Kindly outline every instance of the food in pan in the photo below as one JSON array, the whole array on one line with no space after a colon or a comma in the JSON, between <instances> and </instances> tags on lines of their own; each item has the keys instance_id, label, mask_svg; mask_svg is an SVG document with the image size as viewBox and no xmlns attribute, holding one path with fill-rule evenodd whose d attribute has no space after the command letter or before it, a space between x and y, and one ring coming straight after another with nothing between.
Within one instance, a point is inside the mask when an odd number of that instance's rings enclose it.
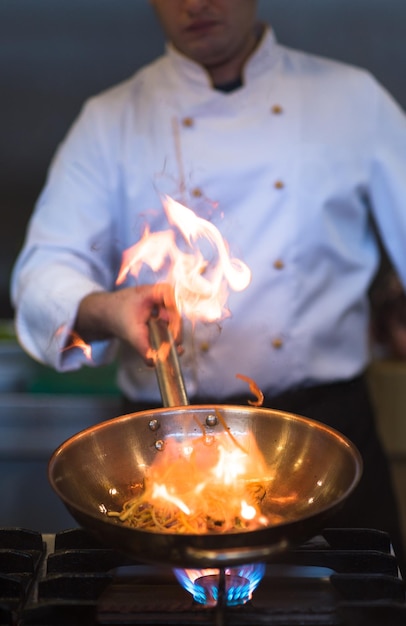
<instances>
[{"instance_id":1,"label":"food in pan","mask_svg":"<svg viewBox=\"0 0 406 626\"><path fill-rule=\"evenodd\" d=\"M185 533L226 533L257 529L283 520L280 514L269 514L267 491L269 479L265 462L251 433L238 438L231 433L220 412L215 412L224 430L214 435L206 433L205 428L199 423L203 435L182 443L171 438L166 442L164 451L158 454L141 484L133 486L134 496L128 499L119 510L109 510L108 515L119 519L123 523L134 528L156 532Z\"/></svg>"},{"instance_id":2,"label":"food in pan","mask_svg":"<svg viewBox=\"0 0 406 626\"><path fill-rule=\"evenodd\" d=\"M164 489L157 487L156 492L162 496L157 499L148 497L149 489L140 488L141 494L125 502L120 512L110 511L109 515L119 518L124 524L140 529L155 532L186 533L198 534L239 532L245 530L250 530L282 521L282 517L274 514L273 519L260 513L261 502L266 492L264 484L247 482L239 495L244 497L238 502L230 502L229 492L225 486L213 485L208 485L203 489L198 489L196 493L183 494L183 498L170 494ZM193 507L194 511L190 507L191 502Z\"/></svg>"}]
</instances>

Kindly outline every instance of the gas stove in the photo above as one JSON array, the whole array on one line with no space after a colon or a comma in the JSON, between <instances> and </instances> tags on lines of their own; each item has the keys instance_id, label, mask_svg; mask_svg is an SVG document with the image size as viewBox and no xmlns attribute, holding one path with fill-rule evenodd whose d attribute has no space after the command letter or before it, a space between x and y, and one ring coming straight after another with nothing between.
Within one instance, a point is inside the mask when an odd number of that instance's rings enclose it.
<instances>
[{"instance_id":1,"label":"gas stove","mask_svg":"<svg viewBox=\"0 0 406 626\"><path fill-rule=\"evenodd\" d=\"M167 567L142 563L100 544L79 527L51 535L15 528L0 528L0 626L87 626L125 624L147 625L246 626L252 625L305 626L398 626L406 624L405 588L387 535L379 531L364 529L328 529L299 547L285 551L262 565L262 579L248 602L231 606L218 596L215 606L201 604L180 584L176 573ZM220 587L221 574L216 579Z\"/></svg>"}]
</instances>

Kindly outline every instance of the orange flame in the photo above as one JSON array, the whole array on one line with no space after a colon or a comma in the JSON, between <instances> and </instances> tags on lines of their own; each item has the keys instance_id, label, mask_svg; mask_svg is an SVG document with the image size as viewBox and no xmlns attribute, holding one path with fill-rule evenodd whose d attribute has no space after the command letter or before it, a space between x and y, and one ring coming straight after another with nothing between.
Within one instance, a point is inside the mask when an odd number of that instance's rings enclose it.
<instances>
[{"instance_id":1,"label":"orange flame","mask_svg":"<svg viewBox=\"0 0 406 626\"><path fill-rule=\"evenodd\" d=\"M76 331L72 330L69 333L67 345L61 350L64 351L69 350L73 348L78 348L82 350L86 358L90 361L92 361L92 353L91 346L84 341ZM65 326L61 326L56 332L56 336L62 335Z\"/></svg>"},{"instance_id":2,"label":"orange flame","mask_svg":"<svg viewBox=\"0 0 406 626\"><path fill-rule=\"evenodd\" d=\"M187 252L182 252L177 245L174 229L152 233L146 228L139 242L125 251L116 284L122 284L128 273L137 277L143 264L148 265L155 273L168 266L167 282L173 286L176 304L180 312L193 321L199 320L211 322L229 316L226 305L229 288L235 291L242 291L250 284L251 273L248 267L239 259L230 257L228 247L217 228L211 223L195 215L193 211L168 196L164 196L162 201L169 223L180 232L187 247ZM201 250L208 247L211 253L207 259Z\"/></svg>"},{"instance_id":3,"label":"orange flame","mask_svg":"<svg viewBox=\"0 0 406 626\"><path fill-rule=\"evenodd\" d=\"M218 532L232 531L238 517L246 527L260 527L268 524L268 519L262 514L256 495L256 485L263 480L266 473L265 462L251 433L245 433L238 445L236 439L228 431L211 436L207 435L182 443L170 440L166 442L164 453L156 458L150 468L145 481L145 490L142 497L145 502L155 503L157 515L159 510L172 511L175 517L181 516L191 532L205 532L209 529Z\"/></svg>"},{"instance_id":4,"label":"orange flame","mask_svg":"<svg viewBox=\"0 0 406 626\"><path fill-rule=\"evenodd\" d=\"M213 436L203 432L202 436L194 440L181 443L169 440L165 444L165 452L154 460L146 478L141 503L138 496L120 516L123 522L128 519L131 511L143 515L150 504L154 504L153 523L161 526L171 519L169 526L173 528L173 520L180 518L187 532L221 532L234 531L236 523L246 527L260 527L268 523L259 506L255 484L265 476L265 463L251 434L246 433L243 438L232 435L220 412L215 408L215 413L224 431ZM129 274L138 277L144 264L155 273L166 272L166 280L173 288L175 303L179 312L192 321L214 322L230 315L226 305L229 289L238 292L247 288L251 279L251 270L239 259L231 256L227 243L213 224L199 217L190 209L168 196L163 196L162 201L170 229L153 233L147 225L139 242L124 251L116 283L121 285ZM260 391L249 378L239 376L250 383L250 390L257 398L257 405L261 403ZM161 350L166 351L169 346L161 346Z\"/></svg>"}]
</instances>

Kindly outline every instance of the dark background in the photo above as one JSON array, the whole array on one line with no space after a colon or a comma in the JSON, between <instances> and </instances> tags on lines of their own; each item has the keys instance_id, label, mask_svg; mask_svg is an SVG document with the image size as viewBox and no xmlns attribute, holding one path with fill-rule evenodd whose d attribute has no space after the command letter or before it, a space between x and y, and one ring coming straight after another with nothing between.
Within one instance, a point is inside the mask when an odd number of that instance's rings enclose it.
<instances>
[{"instance_id":1,"label":"dark background","mask_svg":"<svg viewBox=\"0 0 406 626\"><path fill-rule=\"evenodd\" d=\"M139 67L163 51L163 38L147 0L0 0L0 225L0 318L9 319L13 314L9 299L9 280L11 268L23 241L26 225L34 203L43 184L48 165L56 146L77 114L85 98L129 76ZM406 109L406 0L262 0L259 11L275 28L278 39L285 44L357 64L370 69Z\"/></svg>"}]
</instances>

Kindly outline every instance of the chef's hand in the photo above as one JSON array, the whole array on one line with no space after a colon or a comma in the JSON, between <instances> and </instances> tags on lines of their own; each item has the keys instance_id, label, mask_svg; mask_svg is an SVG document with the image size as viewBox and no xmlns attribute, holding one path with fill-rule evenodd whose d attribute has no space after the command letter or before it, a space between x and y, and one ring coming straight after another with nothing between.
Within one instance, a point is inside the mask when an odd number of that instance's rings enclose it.
<instances>
[{"instance_id":1,"label":"chef's hand","mask_svg":"<svg viewBox=\"0 0 406 626\"><path fill-rule=\"evenodd\" d=\"M95 292L86 296L80 303L74 329L86 343L97 340L115 337L126 342L136 350L148 365L152 365L151 350L148 321L153 316L167 321L175 342L179 347L181 339L181 319L175 303L173 290L166 282L153 285L145 285L127 288L114 292Z\"/></svg>"}]
</instances>

